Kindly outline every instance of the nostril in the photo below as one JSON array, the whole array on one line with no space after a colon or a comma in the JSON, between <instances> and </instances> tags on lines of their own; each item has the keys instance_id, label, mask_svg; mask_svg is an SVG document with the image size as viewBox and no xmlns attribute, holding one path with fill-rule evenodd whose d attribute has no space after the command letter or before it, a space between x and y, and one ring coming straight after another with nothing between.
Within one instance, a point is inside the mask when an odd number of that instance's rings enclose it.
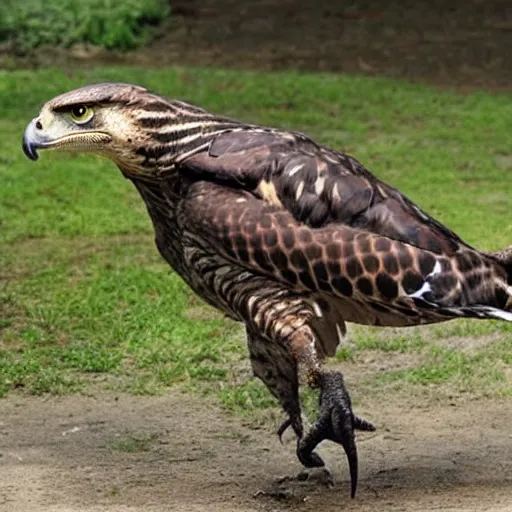
<instances>
[{"instance_id":1,"label":"nostril","mask_svg":"<svg viewBox=\"0 0 512 512\"><path fill-rule=\"evenodd\" d=\"M38 119L35 124L36 128L39 130L41 130L43 128L41 123Z\"/></svg>"}]
</instances>

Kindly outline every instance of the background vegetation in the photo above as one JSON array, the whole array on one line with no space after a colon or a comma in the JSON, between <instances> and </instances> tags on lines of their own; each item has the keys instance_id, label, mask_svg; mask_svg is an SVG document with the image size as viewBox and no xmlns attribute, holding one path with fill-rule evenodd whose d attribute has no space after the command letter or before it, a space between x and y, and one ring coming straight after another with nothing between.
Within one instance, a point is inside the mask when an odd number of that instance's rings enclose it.
<instances>
[{"instance_id":1,"label":"background vegetation","mask_svg":"<svg viewBox=\"0 0 512 512\"><path fill-rule=\"evenodd\" d=\"M474 245L487 250L511 244L510 198L512 194L510 139L511 99L506 95L475 94L464 96L392 80L345 76L172 69L102 68L64 73L59 70L0 72L0 181L1 257L0 396L15 390L28 394L88 392L92 385L138 393L160 393L169 385L189 386L216 397L229 408L246 411L274 406L266 390L251 378L241 327L203 305L159 257L152 241L152 228L140 198L111 162L95 157L45 153L36 164L25 159L20 146L23 129L45 101L61 92L87 83L108 80L139 83L166 95L192 101L219 113L253 122L305 131L322 142L349 151L371 168L378 175L399 188ZM350 341L337 355L348 375L357 374L357 383L375 392L392 388L432 392L441 382L445 393L511 395L512 325L498 322L459 321L422 329L394 330L352 327Z\"/></svg>"},{"instance_id":2,"label":"background vegetation","mask_svg":"<svg viewBox=\"0 0 512 512\"><path fill-rule=\"evenodd\" d=\"M0 5L0 43L5 42L14 53L24 54L42 45L64 46L68 47L78 43L87 43L103 46L108 49L126 50L134 48L148 42L156 26L170 15L169 3L165 0L79 0L1 0Z\"/></svg>"}]
</instances>

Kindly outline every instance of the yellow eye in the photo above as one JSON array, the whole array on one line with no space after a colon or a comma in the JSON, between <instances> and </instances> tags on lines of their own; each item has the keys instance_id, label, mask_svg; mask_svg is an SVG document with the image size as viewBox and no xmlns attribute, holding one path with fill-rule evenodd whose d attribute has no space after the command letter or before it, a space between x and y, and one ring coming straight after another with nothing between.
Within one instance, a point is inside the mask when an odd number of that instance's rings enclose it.
<instances>
[{"instance_id":1,"label":"yellow eye","mask_svg":"<svg viewBox=\"0 0 512 512\"><path fill-rule=\"evenodd\" d=\"M73 106L70 112L71 118L78 124L82 124L86 123L92 119L94 112L91 108L83 105L77 105Z\"/></svg>"}]
</instances>

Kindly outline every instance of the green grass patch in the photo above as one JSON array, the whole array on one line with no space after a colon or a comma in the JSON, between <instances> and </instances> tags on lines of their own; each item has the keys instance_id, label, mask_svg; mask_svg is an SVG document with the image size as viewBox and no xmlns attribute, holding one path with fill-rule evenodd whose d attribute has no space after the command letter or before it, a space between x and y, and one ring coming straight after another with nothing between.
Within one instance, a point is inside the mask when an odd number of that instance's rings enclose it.
<instances>
[{"instance_id":1,"label":"green grass patch","mask_svg":"<svg viewBox=\"0 0 512 512\"><path fill-rule=\"evenodd\" d=\"M156 439L156 435L148 435L144 436L129 436L124 439L119 439L115 441L110 444L110 449L113 451L128 453L146 452L150 450L153 444Z\"/></svg>"},{"instance_id":2,"label":"green grass patch","mask_svg":"<svg viewBox=\"0 0 512 512\"><path fill-rule=\"evenodd\" d=\"M271 408L276 406L277 402L260 382L255 380L249 380L237 385L225 386L220 389L219 394L221 402L228 408L235 411Z\"/></svg>"},{"instance_id":3,"label":"green grass patch","mask_svg":"<svg viewBox=\"0 0 512 512\"><path fill-rule=\"evenodd\" d=\"M68 47L78 43L87 43L103 46L108 49L129 50L147 43L156 26L169 16L170 10L167 0L146 0L142 2L135 0L114 1L110 0L3 0L0 6L0 43L7 43L12 51L23 54L43 45L62 46Z\"/></svg>"},{"instance_id":4,"label":"green grass patch","mask_svg":"<svg viewBox=\"0 0 512 512\"><path fill-rule=\"evenodd\" d=\"M482 396L512 396L512 382L509 369L511 361L510 352L512 348L512 341L509 339L503 342L499 342L487 349L476 350L468 352L436 346L432 346L426 353L421 364L413 368L387 372L380 376L379 380L384 383L395 382L412 384L430 387L433 385L438 387L444 384L449 384L460 392L467 392Z\"/></svg>"},{"instance_id":5,"label":"green grass patch","mask_svg":"<svg viewBox=\"0 0 512 512\"><path fill-rule=\"evenodd\" d=\"M352 333L352 339L356 348L360 350L377 350L385 352L397 352L401 353L408 352L417 351L425 346L426 341L420 329L370 329L359 326L353 326ZM344 358L343 352L341 350L336 356Z\"/></svg>"},{"instance_id":6,"label":"green grass patch","mask_svg":"<svg viewBox=\"0 0 512 512\"><path fill-rule=\"evenodd\" d=\"M53 70L0 72L0 180L1 237L0 242L0 396L15 390L31 394L85 391L91 383L136 394L157 394L174 385L206 393L233 411L272 411L275 402L261 384L250 379L242 328L202 305L159 257L153 242L152 229L143 204L130 182L124 180L111 162L97 157L45 153L37 164L28 161L21 152L20 141L25 126L46 100L61 92L87 83L111 80L138 83L163 94L184 99L229 116L309 133L321 142L352 152L379 176L400 189L474 245L487 250L512 243L510 208L512 160L510 145L511 96L478 94L463 96L396 81L345 76L288 73L270 74L208 70L113 68L89 70ZM512 325L498 322L459 321L420 329L392 330L357 327L351 330L351 343L341 348L337 358L345 365L357 365L368 374L365 358L387 360L410 352L419 362L412 367L376 370L373 381L383 386L401 381L405 387L433 385L505 394L510 387ZM441 345L448 338L483 339L489 336L496 342L456 348ZM315 407L315 397L307 395L308 408Z\"/></svg>"}]
</instances>

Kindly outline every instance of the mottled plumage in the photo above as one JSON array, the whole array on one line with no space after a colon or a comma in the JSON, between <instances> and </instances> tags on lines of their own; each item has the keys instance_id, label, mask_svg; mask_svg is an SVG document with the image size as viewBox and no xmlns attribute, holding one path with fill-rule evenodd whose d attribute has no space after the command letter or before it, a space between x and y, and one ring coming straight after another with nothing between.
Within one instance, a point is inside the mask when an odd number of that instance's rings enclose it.
<instances>
[{"instance_id":1,"label":"mottled plumage","mask_svg":"<svg viewBox=\"0 0 512 512\"><path fill-rule=\"evenodd\" d=\"M372 430L374 426L354 415L341 373L322 370L321 361L327 355L333 355L350 322L384 326L406 326L443 321L458 317L495 318L512 321L512 248L488 255L471 247L395 189L380 181L353 157L318 144L303 134L266 128L219 117L194 106L154 95L140 87L122 84L99 84L72 91L49 101L25 132L24 151L35 160L38 149L47 147L96 152L111 158L134 184L144 200L155 229L156 244L163 257L203 300L246 325L249 353L254 374L264 382L289 416L279 431L280 436L289 425L298 437L297 456L308 467L324 465L313 449L325 438L342 444L348 456L354 496L357 480L357 455L353 429ZM304 434L298 390L302 372L310 385L320 389L321 414L309 432Z\"/></svg>"}]
</instances>

